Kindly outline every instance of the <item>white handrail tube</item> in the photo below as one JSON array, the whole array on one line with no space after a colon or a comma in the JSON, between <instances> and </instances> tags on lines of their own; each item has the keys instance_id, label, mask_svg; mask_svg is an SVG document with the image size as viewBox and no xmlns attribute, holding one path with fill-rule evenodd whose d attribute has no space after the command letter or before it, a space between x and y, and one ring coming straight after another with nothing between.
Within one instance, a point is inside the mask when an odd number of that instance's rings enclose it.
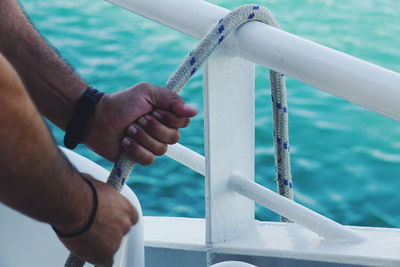
<instances>
[{"instance_id":1,"label":"white handrail tube","mask_svg":"<svg viewBox=\"0 0 400 267\"><path fill-rule=\"evenodd\" d=\"M400 121L400 105L398 99L400 99L400 74L356 58L264 24L256 22L251 22L241 27L236 33L236 37L226 41L225 46L234 54L256 63L278 71L296 79L371 110ZM161 1L155 0L106 0L131 11L199 39L203 37L216 22L226 14L228 10L201 0L165 0Z\"/></svg>"},{"instance_id":2,"label":"white handrail tube","mask_svg":"<svg viewBox=\"0 0 400 267\"><path fill-rule=\"evenodd\" d=\"M238 193L283 216L325 238L325 239L336 240L340 240L357 243L364 241L366 239L353 231L342 225L307 208L276 193L254 182L244 178L237 174L233 174L230 180L230 185L232 190Z\"/></svg>"},{"instance_id":3,"label":"white handrail tube","mask_svg":"<svg viewBox=\"0 0 400 267\"><path fill-rule=\"evenodd\" d=\"M175 145L168 145L168 149L165 155L184 165L193 170L205 176L206 171L205 170L205 157L197 153L182 145L178 144L173 144Z\"/></svg>"},{"instance_id":4,"label":"white handrail tube","mask_svg":"<svg viewBox=\"0 0 400 267\"><path fill-rule=\"evenodd\" d=\"M342 225L307 208L276 193L254 182L244 178L235 173L230 179L230 186L232 190L287 218L327 239L344 240L350 242L361 242L366 239ZM180 163L192 169L201 174L205 175L205 157L179 144L169 145L166 155Z\"/></svg>"}]
</instances>

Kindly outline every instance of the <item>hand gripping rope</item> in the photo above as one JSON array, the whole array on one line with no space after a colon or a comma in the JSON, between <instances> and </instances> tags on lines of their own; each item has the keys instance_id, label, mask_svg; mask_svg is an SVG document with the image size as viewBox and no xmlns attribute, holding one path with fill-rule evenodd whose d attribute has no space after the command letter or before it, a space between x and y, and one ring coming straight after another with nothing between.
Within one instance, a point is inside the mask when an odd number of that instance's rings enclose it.
<instances>
[{"instance_id":1,"label":"hand gripping rope","mask_svg":"<svg viewBox=\"0 0 400 267\"><path fill-rule=\"evenodd\" d=\"M227 16L220 20L216 26L204 37L198 45L184 60L179 67L167 81L166 88L177 93L180 91L202 64L228 35L240 26L248 22L257 21L267 24L274 27L279 27L272 14L264 7L256 5L245 5L232 10ZM285 80L284 75L270 69L270 79L273 113L275 155L276 177L279 193L289 199L293 199L293 194L290 164L288 128L288 112L286 94ZM135 163L127 154L123 152L116 161L108 179L107 183L111 185L119 192L122 188L132 169ZM71 253L65 264L66 267L82 267L85 263ZM285 218L280 218L284 221L289 221Z\"/></svg>"}]
</instances>

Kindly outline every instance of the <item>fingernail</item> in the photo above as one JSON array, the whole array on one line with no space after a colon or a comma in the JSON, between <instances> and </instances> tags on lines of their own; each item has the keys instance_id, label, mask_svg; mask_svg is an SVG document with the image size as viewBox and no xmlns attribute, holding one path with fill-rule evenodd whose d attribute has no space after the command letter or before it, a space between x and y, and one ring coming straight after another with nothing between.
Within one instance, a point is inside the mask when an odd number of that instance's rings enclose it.
<instances>
[{"instance_id":1,"label":"fingernail","mask_svg":"<svg viewBox=\"0 0 400 267\"><path fill-rule=\"evenodd\" d=\"M162 117L160 113L156 111L155 111L152 113L155 118L157 119L161 119Z\"/></svg>"},{"instance_id":2,"label":"fingernail","mask_svg":"<svg viewBox=\"0 0 400 267\"><path fill-rule=\"evenodd\" d=\"M130 134L135 135L138 131L135 126L131 125L129 128L129 130Z\"/></svg>"},{"instance_id":3,"label":"fingernail","mask_svg":"<svg viewBox=\"0 0 400 267\"><path fill-rule=\"evenodd\" d=\"M131 141L126 137L124 138L123 139L123 143L125 146L129 146L131 143Z\"/></svg>"},{"instance_id":4,"label":"fingernail","mask_svg":"<svg viewBox=\"0 0 400 267\"><path fill-rule=\"evenodd\" d=\"M147 120L143 117L141 117L138 121L139 124L143 126L145 126L147 124Z\"/></svg>"},{"instance_id":5,"label":"fingernail","mask_svg":"<svg viewBox=\"0 0 400 267\"><path fill-rule=\"evenodd\" d=\"M196 111L197 111L197 108L188 104L184 104L184 108L189 109Z\"/></svg>"}]
</instances>

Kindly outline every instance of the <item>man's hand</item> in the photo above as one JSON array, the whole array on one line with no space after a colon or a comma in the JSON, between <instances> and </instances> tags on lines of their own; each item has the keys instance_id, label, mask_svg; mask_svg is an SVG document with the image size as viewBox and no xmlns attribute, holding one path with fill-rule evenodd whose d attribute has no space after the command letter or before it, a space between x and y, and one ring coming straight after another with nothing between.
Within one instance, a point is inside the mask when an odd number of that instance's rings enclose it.
<instances>
[{"instance_id":1,"label":"man's hand","mask_svg":"<svg viewBox=\"0 0 400 267\"><path fill-rule=\"evenodd\" d=\"M99 102L92 120L89 124L85 142L91 149L108 160L112 161L116 160L121 151L121 145L126 152L137 162L143 165L151 164L155 160L155 156L164 154L167 149L167 144L173 144L178 142L180 136L177 128L184 128L189 124L190 118L197 114L197 110L190 106L186 105L184 101L176 94L164 88L146 83L141 83L123 91L111 94L106 94Z\"/></svg>"},{"instance_id":2,"label":"man's hand","mask_svg":"<svg viewBox=\"0 0 400 267\"><path fill-rule=\"evenodd\" d=\"M98 207L96 216L94 222L88 231L80 236L76 237L60 239L67 248L75 255L83 260L93 264L99 264L103 266L111 266L113 262L113 255L118 249L123 237L138 220L138 215L136 210L126 198L117 192L109 185L96 180L85 174L92 182L95 186L98 194ZM77 222L73 222L69 221L67 225L57 226L55 227L62 232L70 232L80 228L85 224L91 207L89 202L88 207L89 209L83 219ZM84 206L88 203L82 203Z\"/></svg>"},{"instance_id":3,"label":"man's hand","mask_svg":"<svg viewBox=\"0 0 400 267\"><path fill-rule=\"evenodd\" d=\"M177 128L185 127L189 122L189 117L196 115L196 110L184 105L183 101L176 95L160 87L144 83L142 83L124 91L104 96L98 104L95 116L89 126L85 142L95 152L109 160L115 161L121 150L121 145L134 160L142 164L149 164L154 161L155 156L165 153L167 144L176 143L180 137ZM0 1L0 51L7 57L22 79L40 113L64 131L73 112L76 103L89 85L80 78L46 42L34 28L15 0Z\"/></svg>"}]
</instances>

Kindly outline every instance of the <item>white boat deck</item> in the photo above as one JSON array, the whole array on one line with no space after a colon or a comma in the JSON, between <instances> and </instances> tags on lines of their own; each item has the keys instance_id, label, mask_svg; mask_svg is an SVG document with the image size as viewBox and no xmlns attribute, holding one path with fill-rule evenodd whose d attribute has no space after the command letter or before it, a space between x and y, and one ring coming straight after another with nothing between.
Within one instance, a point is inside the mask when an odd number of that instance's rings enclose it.
<instances>
[{"instance_id":1,"label":"white boat deck","mask_svg":"<svg viewBox=\"0 0 400 267\"><path fill-rule=\"evenodd\" d=\"M212 248L216 254L233 255L247 255L259 262L264 258L279 258L283 261L290 259L300 260L308 262L308 266L324 266L320 262L337 263L331 266L344 266L348 264L359 266L400 266L400 229L389 228L361 227L351 226L350 228L367 239L365 242L355 244L353 243L325 241L312 232L296 224L271 222L255 222L253 229L249 229L248 235L225 243L214 244ZM205 219L200 219L165 217L144 217L145 231L145 247L204 252L210 249L205 243ZM263 264L267 264L267 260L263 260ZM182 252L181 257L185 257Z\"/></svg>"}]
</instances>

